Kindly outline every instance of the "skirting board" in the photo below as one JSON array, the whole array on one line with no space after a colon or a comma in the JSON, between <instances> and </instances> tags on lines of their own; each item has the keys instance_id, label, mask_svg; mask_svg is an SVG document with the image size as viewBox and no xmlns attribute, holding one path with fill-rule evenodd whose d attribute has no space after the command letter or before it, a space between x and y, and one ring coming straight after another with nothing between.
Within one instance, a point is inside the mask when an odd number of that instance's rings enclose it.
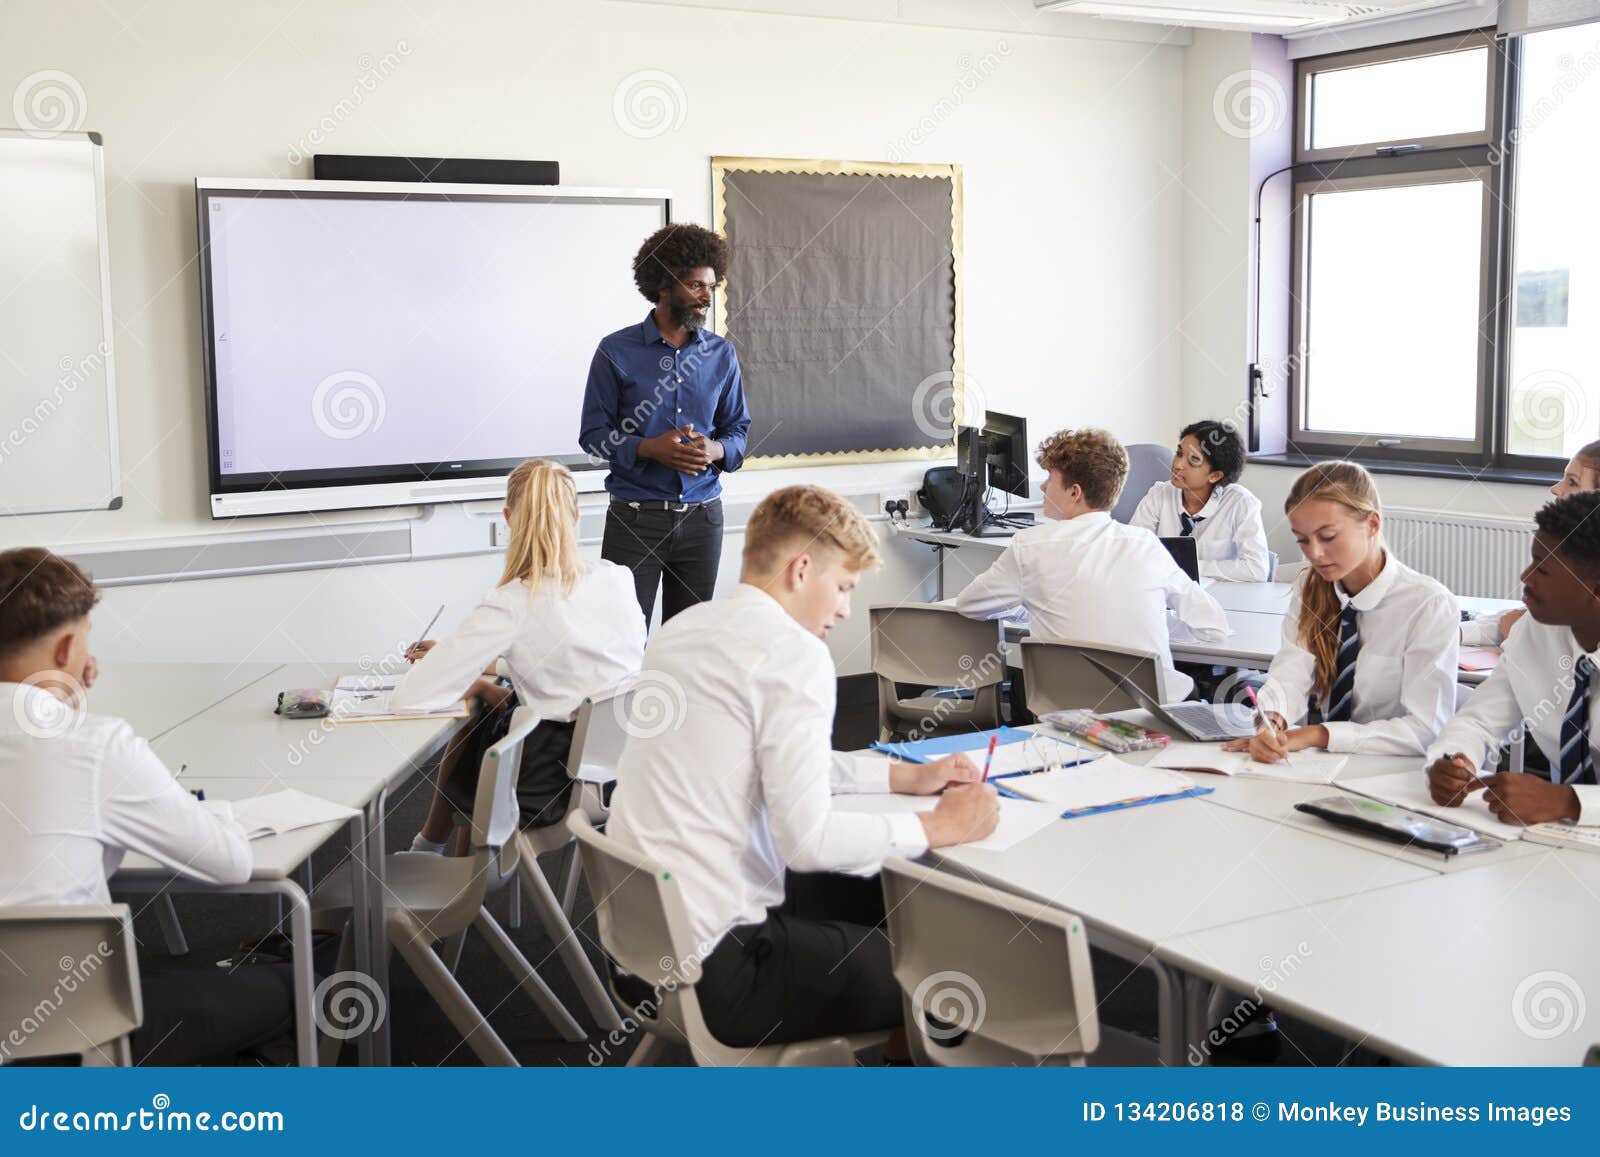
<instances>
[{"instance_id":1,"label":"skirting board","mask_svg":"<svg viewBox=\"0 0 1600 1157\"><path fill-rule=\"evenodd\" d=\"M500 512L452 504L427 508L416 518L250 533L205 535L184 538L71 545L55 548L90 572L98 586L117 587L499 553L492 539ZM606 503L582 504L578 529L582 546L599 546L603 535ZM724 498L725 534L741 534L759 498ZM844 496L876 522L884 520L883 501L892 492L876 489Z\"/></svg>"}]
</instances>

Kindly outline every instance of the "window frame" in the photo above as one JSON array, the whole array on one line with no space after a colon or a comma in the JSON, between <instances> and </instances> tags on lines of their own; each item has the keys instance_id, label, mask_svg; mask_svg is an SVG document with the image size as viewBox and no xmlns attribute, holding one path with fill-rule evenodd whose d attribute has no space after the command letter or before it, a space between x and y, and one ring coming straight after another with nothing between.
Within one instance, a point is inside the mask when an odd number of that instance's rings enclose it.
<instances>
[{"instance_id":1,"label":"window frame","mask_svg":"<svg viewBox=\"0 0 1600 1157\"><path fill-rule=\"evenodd\" d=\"M1516 122L1520 39L1499 39L1491 28L1471 32L1298 60L1296 67L1295 145L1290 176L1292 233L1289 326L1287 455L1300 458L1351 457L1377 466L1414 467L1458 473L1546 476L1560 468L1555 459L1506 452L1507 383L1515 283L1514 246L1515 134L1507 130ZM1304 337L1312 308L1308 290L1310 266L1308 218L1310 195L1347 188L1406 187L1458 176L1465 168L1484 184L1486 201L1480 241L1480 308L1474 437L1464 440L1306 430ZM1489 48L1484 131L1399 141L1366 142L1346 148L1313 150L1309 146L1312 84L1317 73L1480 46ZM1418 144L1420 151L1380 157L1378 149Z\"/></svg>"}]
</instances>

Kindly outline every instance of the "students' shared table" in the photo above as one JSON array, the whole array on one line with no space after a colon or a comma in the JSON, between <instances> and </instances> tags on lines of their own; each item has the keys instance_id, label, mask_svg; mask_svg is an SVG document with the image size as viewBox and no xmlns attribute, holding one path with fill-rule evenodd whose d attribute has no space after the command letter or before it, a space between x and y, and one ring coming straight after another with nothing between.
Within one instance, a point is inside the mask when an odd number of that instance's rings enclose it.
<instances>
[{"instance_id":1,"label":"students' shared table","mask_svg":"<svg viewBox=\"0 0 1600 1157\"><path fill-rule=\"evenodd\" d=\"M384 819L388 795L440 751L461 720L436 718L366 723L284 719L272 714L278 690L332 686L341 674L357 673L356 664L213 664L118 663L115 683L109 678L91 692L90 710L124 717L175 773L186 766L180 782L213 798L238 800L290 787L360 811L350 823L355 964L387 998L387 953L383 919ZM316 1063L309 899L293 874L346 824L334 821L251 842L255 869L246 885L212 887L186 881L144 857L129 856L112 882L113 890L161 893L188 890L276 894L287 903L294 960L298 1053L301 1065ZM387 1063L387 1027L382 1023L358 1042L364 1062Z\"/></svg>"}]
</instances>

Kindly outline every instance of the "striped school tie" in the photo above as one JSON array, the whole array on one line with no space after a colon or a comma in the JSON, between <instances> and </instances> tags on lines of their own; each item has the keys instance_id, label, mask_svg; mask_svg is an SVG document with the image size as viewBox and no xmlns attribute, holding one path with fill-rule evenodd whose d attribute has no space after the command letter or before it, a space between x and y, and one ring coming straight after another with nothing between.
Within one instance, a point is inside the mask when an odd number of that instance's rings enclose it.
<instances>
[{"instance_id":1,"label":"striped school tie","mask_svg":"<svg viewBox=\"0 0 1600 1157\"><path fill-rule=\"evenodd\" d=\"M1356 664L1359 656L1360 644L1356 609L1353 603L1346 603L1340 615L1339 644L1336 660L1336 671L1328 699L1330 706L1323 719L1330 722L1350 721L1353 704L1353 692Z\"/></svg>"},{"instance_id":2,"label":"striped school tie","mask_svg":"<svg viewBox=\"0 0 1600 1157\"><path fill-rule=\"evenodd\" d=\"M1594 667L1587 655L1581 655L1575 663L1573 690L1561 725L1559 769L1552 769L1552 775L1559 775L1557 782L1564 784L1596 784L1596 772L1589 739L1589 690Z\"/></svg>"},{"instance_id":3,"label":"striped school tie","mask_svg":"<svg viewBox=\"0 0 1600 1157\"><path fill-rule=\"evenodd\" d=\"M1180 535L1188 537L1193 536L1197 523L1204 521L1204 516L1192 516L1185 511L1180 510Z\"/></svg>"}]
</instances>

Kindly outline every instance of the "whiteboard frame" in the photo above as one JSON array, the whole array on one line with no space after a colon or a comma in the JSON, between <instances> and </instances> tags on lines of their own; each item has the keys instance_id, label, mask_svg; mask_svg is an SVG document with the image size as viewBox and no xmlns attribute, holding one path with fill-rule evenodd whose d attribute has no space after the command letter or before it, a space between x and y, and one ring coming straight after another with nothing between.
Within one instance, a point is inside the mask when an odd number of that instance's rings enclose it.
<instances>
[{"instance_id":1,"label":"whiteboard frame","mask_svg":"<svg viewBox=\"0 0 1600 1157\"><path fill-rule=\"evenodd\" d=\"M101 333L99 347L105 351L103 357L107 430L107 453L110 476L109 494L104 502L91 505L61 504L0 510L0 517L122 509L123 501L123 482L120 462L119 427L115 378L114 323L112 307L103 141L101 133L90 131L47 133L15 129L0 129L0 139L21 139L90 144L95 187L97 240L100 275Z\"/></svg>"}]
</instances>

